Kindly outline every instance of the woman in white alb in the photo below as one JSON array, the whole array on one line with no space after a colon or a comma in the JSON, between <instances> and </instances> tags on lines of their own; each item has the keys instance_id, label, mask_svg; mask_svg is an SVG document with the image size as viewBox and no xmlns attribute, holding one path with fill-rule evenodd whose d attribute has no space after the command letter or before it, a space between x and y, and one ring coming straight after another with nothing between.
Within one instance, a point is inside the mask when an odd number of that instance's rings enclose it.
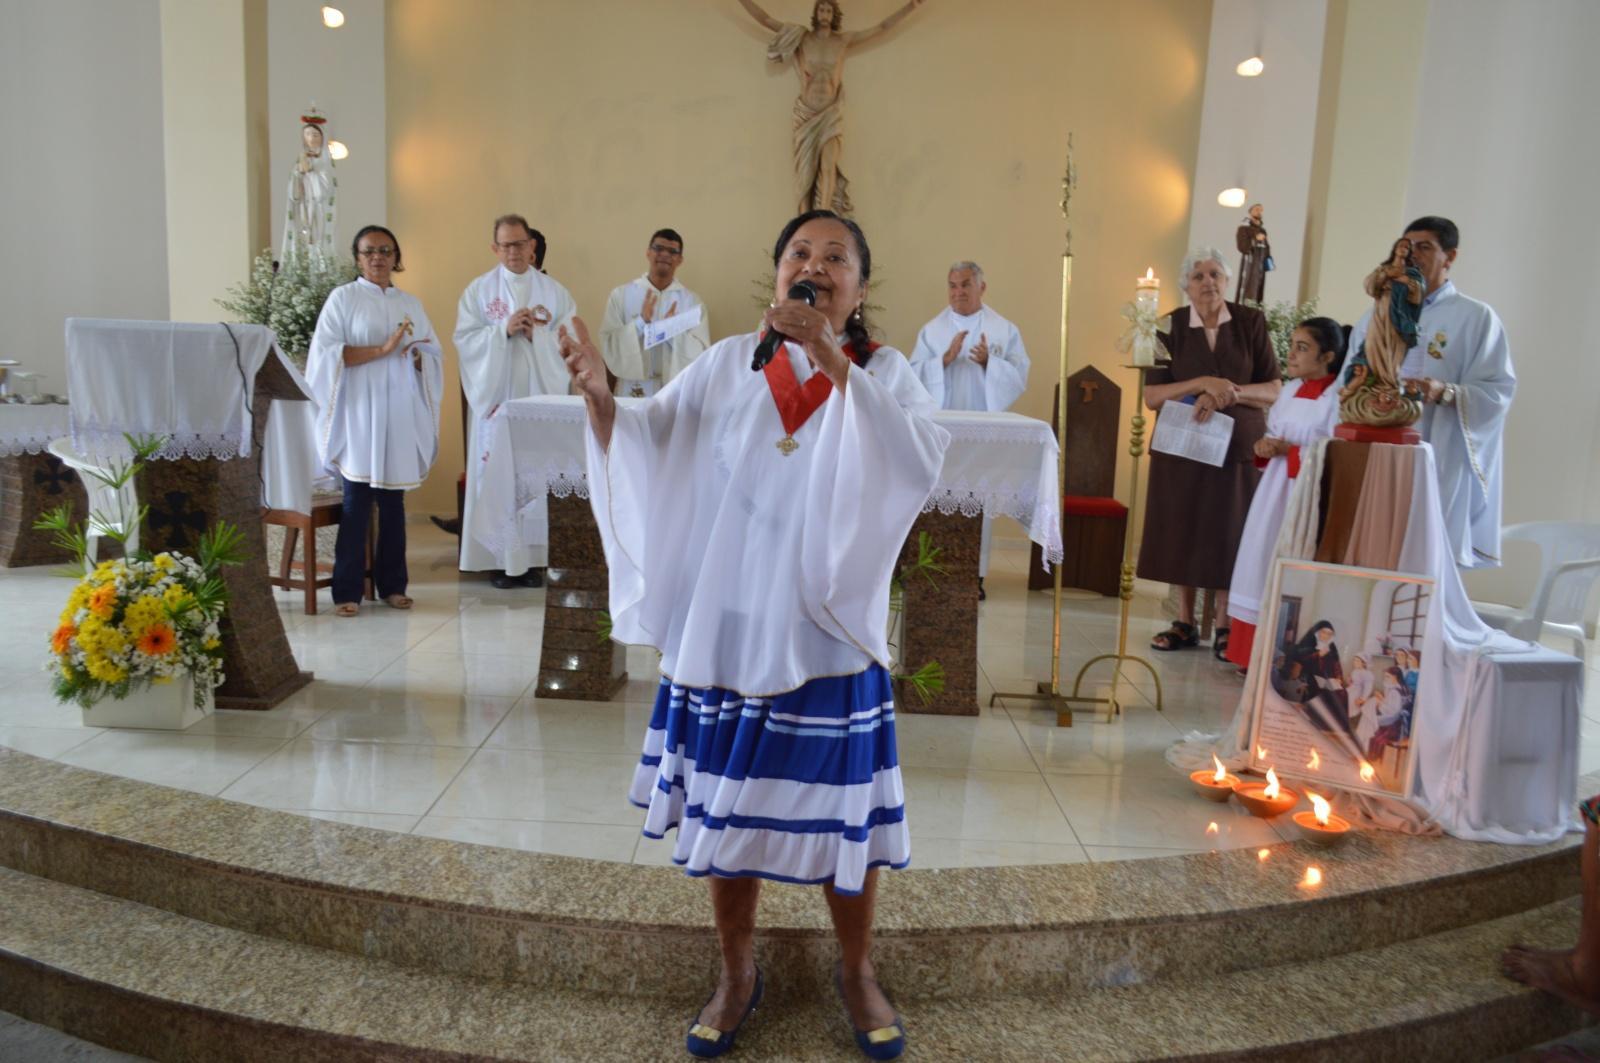
<instances>
[{"instance_id":1,"label":"woman in white alb","mask_svg":"<svg viewBox=\"0 0 1600 1063\"><path fill-rule=\"evenodd\" d=\"M717 988L690 1028L686 1047L699 1057L723 1054L763 992L752 940L760 879L823 885L843 955L838 980L858 1044L871 1058L895 1058L905 1047L904 1031L875 978L869 953L877 868L909 863L909 839L896 748L886 638L888 590L895 560L940 471L949 434L932 422L933 403L901 353L872 344L861 312L871 268L870 250L858 226L827 211L811 211L789 222L775 246L776 292L764 324L789 339L759 371L751 371L760 336L751 333L718 342L646 402L621 409L607 390L604 362L584 330L565 339L563 353L589 408L589 493L610 568L610 608L615 638L661 651L663 679L630 799L647 809L644 832L653 838L677 828L673 858L692 875L708 876L724 966ZM802 281L813 287L815 306L783 296Z\"/></svg>"},{"instance_id":2,"label":"woman in white alb","mask_svg":"<svg viewBox=\"0 0 1600 1063\"><path fill-rule=\"evenodd\" d=\"M378 532L372 561L376 598L397 609L408 609L404 493L420 485L437 453L443 354L419 299L394 287L391 275L403 268L398 241L386 227L370 225L361 229L351 246L361 276L331 292L319 316L308 355L307 375L318 410L318 442L322 462L342 478L344 504L336 542L332 592L336 616L356 616L363 595L366 535L372 506L378 508Z\"/></svg>"}]
</instances>

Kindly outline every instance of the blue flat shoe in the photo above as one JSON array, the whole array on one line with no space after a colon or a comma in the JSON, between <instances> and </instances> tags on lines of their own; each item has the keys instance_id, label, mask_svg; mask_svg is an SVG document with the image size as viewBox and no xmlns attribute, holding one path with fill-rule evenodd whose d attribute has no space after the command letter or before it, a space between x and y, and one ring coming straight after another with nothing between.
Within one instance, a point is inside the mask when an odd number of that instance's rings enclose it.
<instances>
[{"instance_id":1,"label":"blue flat shoe","mask_svg":"<svg viewBox=\"0 0 1600 1063\"><path fill-rule=\"evenodd\" d=\"M847 1021L850 1025L858 1048L867 1058L875 1060L896 1060L905 1052L907 1044L903 1021L897 1013L891 1025L867 1031L856 1029L849 1013L848 1003L845 999L842 981L842 967L836 967L835 976L836 989L845 1008Z\"/></svg>"},{"instance_id":2,"label":"blue flat shoe","mask_svg":"<svg viewBox=\"0 0 1600 1063\"><path fill-rule=\"evenodd\" d=\"M757 1008L763 996L764 984L762 973L758 965L756 969L755 985L748 1003L738 1023L732 1030L722 1031L694 1021L689 1028L686 1040L686 1048L690 1055L699 1058L713 1058L723 1055L733 1048L737 1035L751 1015Z\"/></svg>"}]
</instances>

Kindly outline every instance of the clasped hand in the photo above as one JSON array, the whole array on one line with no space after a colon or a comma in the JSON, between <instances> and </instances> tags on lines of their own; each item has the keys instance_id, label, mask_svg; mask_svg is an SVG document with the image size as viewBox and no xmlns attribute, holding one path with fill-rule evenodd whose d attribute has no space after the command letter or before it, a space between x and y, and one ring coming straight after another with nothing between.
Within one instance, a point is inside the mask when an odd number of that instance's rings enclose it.
<instances>
[{"instance_id":1,"label":"clasped hand","mask_svg":"<svg viewBox=\"0 0 1600 1063\"><path fill-rule=\"evenodd\" d=\"M1205 423L1213 412L1229 408L1238 401L1238 388L1233 382L1219 377L1205 377L1199 383L1201 388L1194 403L1196 423Z\"/></svg>"},{"instance_id":2,"label":"clasped hand","mask_svg":"<svg viewBox=\"0 0 1600 1063\"><path fill-rule=\"evenodd\" d=\"M536 323L531 308L524 308L516 311L507 319L506 328L507 338L522 334L531 341Z\"/></svg>"},{"instance_id":3,"label":"clasped hand","mask_svg":"<svg viewBox=\"0 0 1600 1063\"><path fill-rule=\"evenodd\" d=\"M821 311L800 300L787 299L764 312L763 323L766 328L775 329L792 341L801 345L817 370L823 373L840 389L845 388L850 361L841 348L828 317Z\"/></svg>"}]
</instances>

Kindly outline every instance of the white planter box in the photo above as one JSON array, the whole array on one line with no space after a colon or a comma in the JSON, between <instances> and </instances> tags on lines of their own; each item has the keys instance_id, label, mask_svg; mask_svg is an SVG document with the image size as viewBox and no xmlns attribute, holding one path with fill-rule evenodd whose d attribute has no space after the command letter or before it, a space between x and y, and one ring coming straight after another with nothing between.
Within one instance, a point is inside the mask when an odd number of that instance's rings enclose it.
<instances>
[{"instance_id":1,"label":"white planter box","mask_svg":"<svg viewBox=\"0 0 1600 1063\"><path fill-rule=\"evenodd\" d=\"M195 707L192 677L182 676L167 684L151 684L135 691L125 698L104 698L91 708L82 710L83 725L96 727L183 730L213 712L213 698L210 691L205 695L203 707Z\"/></svg>"}]
</instances>

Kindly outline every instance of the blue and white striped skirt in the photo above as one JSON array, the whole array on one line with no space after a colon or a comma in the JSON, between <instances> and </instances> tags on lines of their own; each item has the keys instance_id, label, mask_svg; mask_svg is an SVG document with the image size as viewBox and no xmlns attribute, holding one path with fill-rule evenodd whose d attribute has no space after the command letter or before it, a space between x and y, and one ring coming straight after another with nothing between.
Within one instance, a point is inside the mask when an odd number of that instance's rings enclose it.
<instances>
[{"instance_id":1,"label":"blue and white striped skirt","mask_svg":"<svg viewBox=\"0 0 1600 1063\"><path fill-rule=\"evenodd\" d=\"M662 680L629 799L647 811L643 833L661 839L669 828L678 828L672 859L693 876L756 877L807 885L832 882L839 893L860 893L867 870L876 866L905 867L909 862L909 840L895 739L892 685L886 669L876 664L856 675L814 679L798 689L773 698L746 698L727 690L685 688Z\"/></svg>"}]
</instances>

